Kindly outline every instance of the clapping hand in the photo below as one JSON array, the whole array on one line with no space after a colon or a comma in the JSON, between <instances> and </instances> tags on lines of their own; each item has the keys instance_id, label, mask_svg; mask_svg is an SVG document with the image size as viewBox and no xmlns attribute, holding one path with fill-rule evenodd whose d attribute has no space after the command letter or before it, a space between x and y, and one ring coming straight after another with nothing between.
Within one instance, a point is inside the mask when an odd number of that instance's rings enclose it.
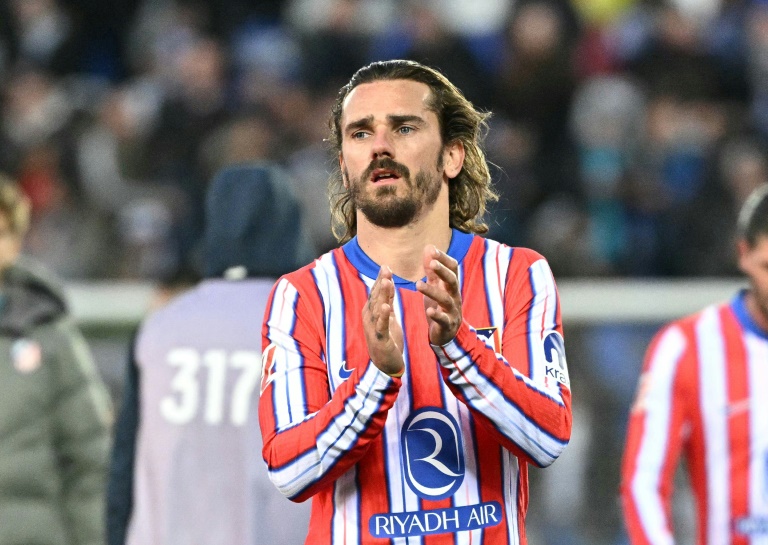
<instances>
[{"instance_id":1,"label":"clapping hand","mask_svg":"<svg viewBox=\"0 0 768 545\"><path fill-rule=\"evenodd\" d=\"M363 309L362 318L365 337L371 361L380 369L387 374L397 376L401 373L404 367L403 352L403 332L394 315L394 301L395 287L391 270L387 267L382 267L371 289L368 300Z\"/></svg>"},{"instance_id":2,"label":"clapping hand","mask_svg":"<svg viewBox=\"0 0 768 545\"><path fill-rule=\"evenodd\" d=\"M426 276L426 282L421 280L416 283L417 290L424 295L424 303L426 315L429 323L429 339L432 344L441 346L454 339L462 322L462 302L458 279L458 262L450 256L431 245L427 245L424 249L423 257Z\"/></svg>"}]
</instances>

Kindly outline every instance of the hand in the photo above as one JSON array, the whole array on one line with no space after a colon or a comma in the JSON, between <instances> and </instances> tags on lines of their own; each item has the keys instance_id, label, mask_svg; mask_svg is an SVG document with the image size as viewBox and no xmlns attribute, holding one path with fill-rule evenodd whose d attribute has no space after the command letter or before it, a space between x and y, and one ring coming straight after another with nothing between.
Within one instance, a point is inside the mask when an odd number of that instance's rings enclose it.
<instances>
[{"instance_id":1,"label":"hand","mask_svg":"<svg viewBox=\"0 0 768 545\"><path fill-rule=\"evenodd\" d=\"M429 340L434 345L443 345L455 338L462 321L462 302L458 279L458 262L432 245L427 245L424 250L423 258L426 275L426 282L419 280L416 285L417 290L423 294L425 310L429 325Z\"/></svg>"},{"instance_id":2,"label":"hand","mask_svg":"<svg viewBox=\"0 0 768 545\"><path fill-rule=\"evenodd\" d=\"M395 318L393 305L395 290L391 269L382 266L376 280L370 291L369 298L363 309L363 328L370 358L373 363L381 370L390 375L398 375L404 369L403 350L403 331Z\"/></svg>"}]
</instances>

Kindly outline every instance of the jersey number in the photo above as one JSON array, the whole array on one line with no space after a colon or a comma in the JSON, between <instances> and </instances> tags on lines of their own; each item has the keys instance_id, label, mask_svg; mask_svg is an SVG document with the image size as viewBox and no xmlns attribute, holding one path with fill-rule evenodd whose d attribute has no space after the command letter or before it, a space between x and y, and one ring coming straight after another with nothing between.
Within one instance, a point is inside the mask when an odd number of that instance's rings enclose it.
<instances>
[{"instance_id":1,"label":"jersey number","mask_svg":"<svg viewBox=\"0 0 768 545\"><path fill-rule=\"evenodd\" d=\"M242 426L247 422L250 410L252 394L258 381L261 368L261 358L259 352L242 350L229 353L224 350L213 349L201 353L193 348L175 348L167 354L166 364L177 368L170 385L172 392L161 400L160 411L162 415L168 422L179 425L189 423L202 409L204 421L212 425L219 425L225 417L224 412L228 408L228 419L234 426ZM233 372L239 373L235 380L228 403L227 399L227 375ZM205 374L201 373L201 367L205 368Z\"/></svg>"}]
</instances>

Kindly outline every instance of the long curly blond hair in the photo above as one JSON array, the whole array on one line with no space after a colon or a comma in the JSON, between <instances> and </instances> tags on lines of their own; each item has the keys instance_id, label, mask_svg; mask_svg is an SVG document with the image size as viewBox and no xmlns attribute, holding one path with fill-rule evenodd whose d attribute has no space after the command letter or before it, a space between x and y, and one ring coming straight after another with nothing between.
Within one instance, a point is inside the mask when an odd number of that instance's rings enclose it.
<instances>
[{"instance_id":1,"label":"long curly blond hair","mask_svg":"<svg viewBox=\"0 0 768 545\"><path fill-rule=\"evenodd\" d=\"M358 70L347 84L341 88L332 109L329 121L330 136L328 140L336 157L340 153L342 140L341 121L344 100L354 88L362 84L384 80L411 80L426 84L432 92L427 105L438 117L443 146L457 141L462 143L465 151L463 167L457 176L449 181L449 202L450 226L465 232L481 234L488 232L488 227L482 220L488 202L498 200L498 196L492 187L489 167L481 145L487 131L487 120L490 114L478 111L456 86L437 70L413 61L403 60L390 60L372 63ZM344 186L341 170L337 165L329 181L329 195L331 206L333 234L341 244L356 236L357 228L356 208L350 193Z\"/></svg>"}]
</instances>

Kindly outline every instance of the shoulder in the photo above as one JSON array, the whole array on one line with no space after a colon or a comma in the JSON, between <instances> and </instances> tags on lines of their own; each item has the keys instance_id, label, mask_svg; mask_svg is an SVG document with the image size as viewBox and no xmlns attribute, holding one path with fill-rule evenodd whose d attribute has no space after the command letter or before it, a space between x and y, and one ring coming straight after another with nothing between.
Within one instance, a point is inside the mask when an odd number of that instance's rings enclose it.
<instances>
[{"instance_id":1,"label":"shoulder","mask_svg":"<svg viewBox=\"0 0 768 545\"><path fill-rule=\"evenodd\" d=\"M535 250L525 247L515 247L504 244L491 239L476 236L467 256L468 260L482 265L487 274L493 274L502 279L506 279L507 283L530 282L534 281L550 283L554 281L550 267L545 257Z\"/></svg>"},{"instance_id":2,"label":"shoulder","mask_svg":"<svg viewBox=\"0 0 768 545\"><path fill-rule=\"evenodd\" d=\"M687 353L693 353L701 339L708 340L722 335L722 328L720 316L726 311L728 306L724 304L714 304L700 310L669 322L665 324L656 332L648 346L648 355L652 357L665 357L681 358Z\"/></svg>"},{"instance_id":3,"label":"shoulder","mask_svg":"<svg viewBox=\"0 0 768 545\"><path fill-rule=\"evenodd\" d=\"M323 283L327 282L329 278L338 278L342 275L342 271L352 267L341 248L336 248L320 256L310 263L292 272L285 274L278 278L273 287L273 292L277 291L281 285L285 287L289 285L300 293L312 293L316 292L318 283Z\"/></svg>"},{"instance_id":4,"label":"shoulder","mask_svg":"<svg viewBox=\"0 0 768 545\"><path fill-rule=\"evenodd\" d=\"M546 263L546 258L541 254L535 250L526 247L510 246L492 239L475 235L467 256L491 258L501 261L507 261L512 262L517 266L526 268L532 264L538 262L542 262Z\"/></svg>"},{"instance_id":5,"label":"shoulder","mask_svg":"<svg viewBox=\"0 0 768 545\"><path fill-rule=\"evenodd\" d=\"M715 327L720 321L720 317L722 313L728 311L729 306L726 304L712 304L680 318L671 321L664 325L659 332L658 335L671 331L677 331L681 334L689 338L694 338L703 333L703 329L707 329L708 323Z\"/></svg>"}]
</instances>

